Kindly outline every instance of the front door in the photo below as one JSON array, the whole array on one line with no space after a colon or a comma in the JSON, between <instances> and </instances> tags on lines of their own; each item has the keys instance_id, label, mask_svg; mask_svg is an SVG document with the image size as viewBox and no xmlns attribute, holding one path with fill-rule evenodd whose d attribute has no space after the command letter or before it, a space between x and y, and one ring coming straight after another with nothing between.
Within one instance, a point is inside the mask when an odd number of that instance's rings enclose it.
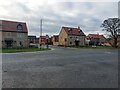
<instances>
[{"instance_id":1,"label":"front door","mask_svg":"<svg viewBox=\"0 0 120 90\"><path fill-rule=\"evenodd\" d=\"M76 40L75 42L75 46L79 46L79 41Z\"/></svg>"}]
</instances>

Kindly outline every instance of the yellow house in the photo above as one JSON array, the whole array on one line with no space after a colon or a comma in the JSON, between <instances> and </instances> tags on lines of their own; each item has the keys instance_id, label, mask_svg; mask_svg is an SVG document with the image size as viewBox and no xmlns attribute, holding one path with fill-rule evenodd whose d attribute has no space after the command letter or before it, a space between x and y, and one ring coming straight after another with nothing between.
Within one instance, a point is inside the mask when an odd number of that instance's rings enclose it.
<instances>
[{"instance_id":1,"label":"yellow house","mask_svg":"<svg viewBox=\"0 0 120 90\"><path fill-rule=\"evenodd\" d=\"M62 27L62 28L59 34L59 45L64 46L84 46L85 44L85 34L83 32L80 28L80 27L75 28L71 27Z\"/></svg>"},{"instance_id":2,"label":"yellow house","mask_svg":"<svg viewBox=\"0 0 120 90\"><path fill-rule=\"evenodd\" d=\"M53 45L57 46L58 44L59 46L59 36L57 35L53 35L52 39Z\"/></svg>"}]
</instances>

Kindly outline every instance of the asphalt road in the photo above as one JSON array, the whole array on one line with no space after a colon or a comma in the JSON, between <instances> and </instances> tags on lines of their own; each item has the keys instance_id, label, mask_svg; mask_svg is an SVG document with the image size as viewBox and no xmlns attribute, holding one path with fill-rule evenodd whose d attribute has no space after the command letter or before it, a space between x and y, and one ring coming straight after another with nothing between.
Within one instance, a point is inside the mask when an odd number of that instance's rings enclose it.
<instances>
[{"instance_id":1,"label":"asphalt road","mask_svg":"<svg viewBox=\"0 0 120 90\"><path fill-rule=\"evenodd\" d=\"M3 74L2 79L3 77L2 85L3 83L3 88L117 88L118 86L118 54L117 50L111 50L101 49L103 50L97 49L85 49L65 48L54 48L53 50L47 51L36 52L22 53L10 53L12 54L4 53L3 56L3 65L2 63L3 69Z\"/></svg>"}]
</instances>

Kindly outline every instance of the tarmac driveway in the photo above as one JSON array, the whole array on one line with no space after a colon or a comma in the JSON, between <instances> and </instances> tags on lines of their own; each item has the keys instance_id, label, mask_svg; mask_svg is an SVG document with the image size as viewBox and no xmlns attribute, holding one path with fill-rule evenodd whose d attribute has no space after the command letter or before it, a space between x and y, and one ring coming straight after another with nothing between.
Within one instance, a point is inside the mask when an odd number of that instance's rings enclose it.
<instances>
[{"instance_id":1,"label":"tarmac driveway","mask_svg":"<svg viewBox=\"0 0 120 90\"><path fill-rule=\"evenodd\" d=\"M117 88L118 86L118 54L117 50L101 49L103 50L97 49L84 49L66 48L53 48L53 50L47 51L36 52L24 53L15 53L3 54L3 88Z\"/></svg>"}]
</instances>

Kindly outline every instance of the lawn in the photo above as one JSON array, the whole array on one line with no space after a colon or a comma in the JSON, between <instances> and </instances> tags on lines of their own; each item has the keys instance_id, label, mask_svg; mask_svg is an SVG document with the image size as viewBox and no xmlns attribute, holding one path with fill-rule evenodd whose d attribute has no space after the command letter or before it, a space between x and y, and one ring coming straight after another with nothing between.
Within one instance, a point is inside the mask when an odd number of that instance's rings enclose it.
<instances>
[{"instance_id":1,"label":"lawn","mask_svg":"<svg viewBox=\"0 0 120 90\"><path fill-rule=\"evenodd\" d=\"M7 48L5 49L0 50L0 52L5 53L10 53L23 52L27 52L40 51L51 50L46 48L40 48L42 49L38 48L8 48L10 49Z\"/></svg>"}]
</instances>

